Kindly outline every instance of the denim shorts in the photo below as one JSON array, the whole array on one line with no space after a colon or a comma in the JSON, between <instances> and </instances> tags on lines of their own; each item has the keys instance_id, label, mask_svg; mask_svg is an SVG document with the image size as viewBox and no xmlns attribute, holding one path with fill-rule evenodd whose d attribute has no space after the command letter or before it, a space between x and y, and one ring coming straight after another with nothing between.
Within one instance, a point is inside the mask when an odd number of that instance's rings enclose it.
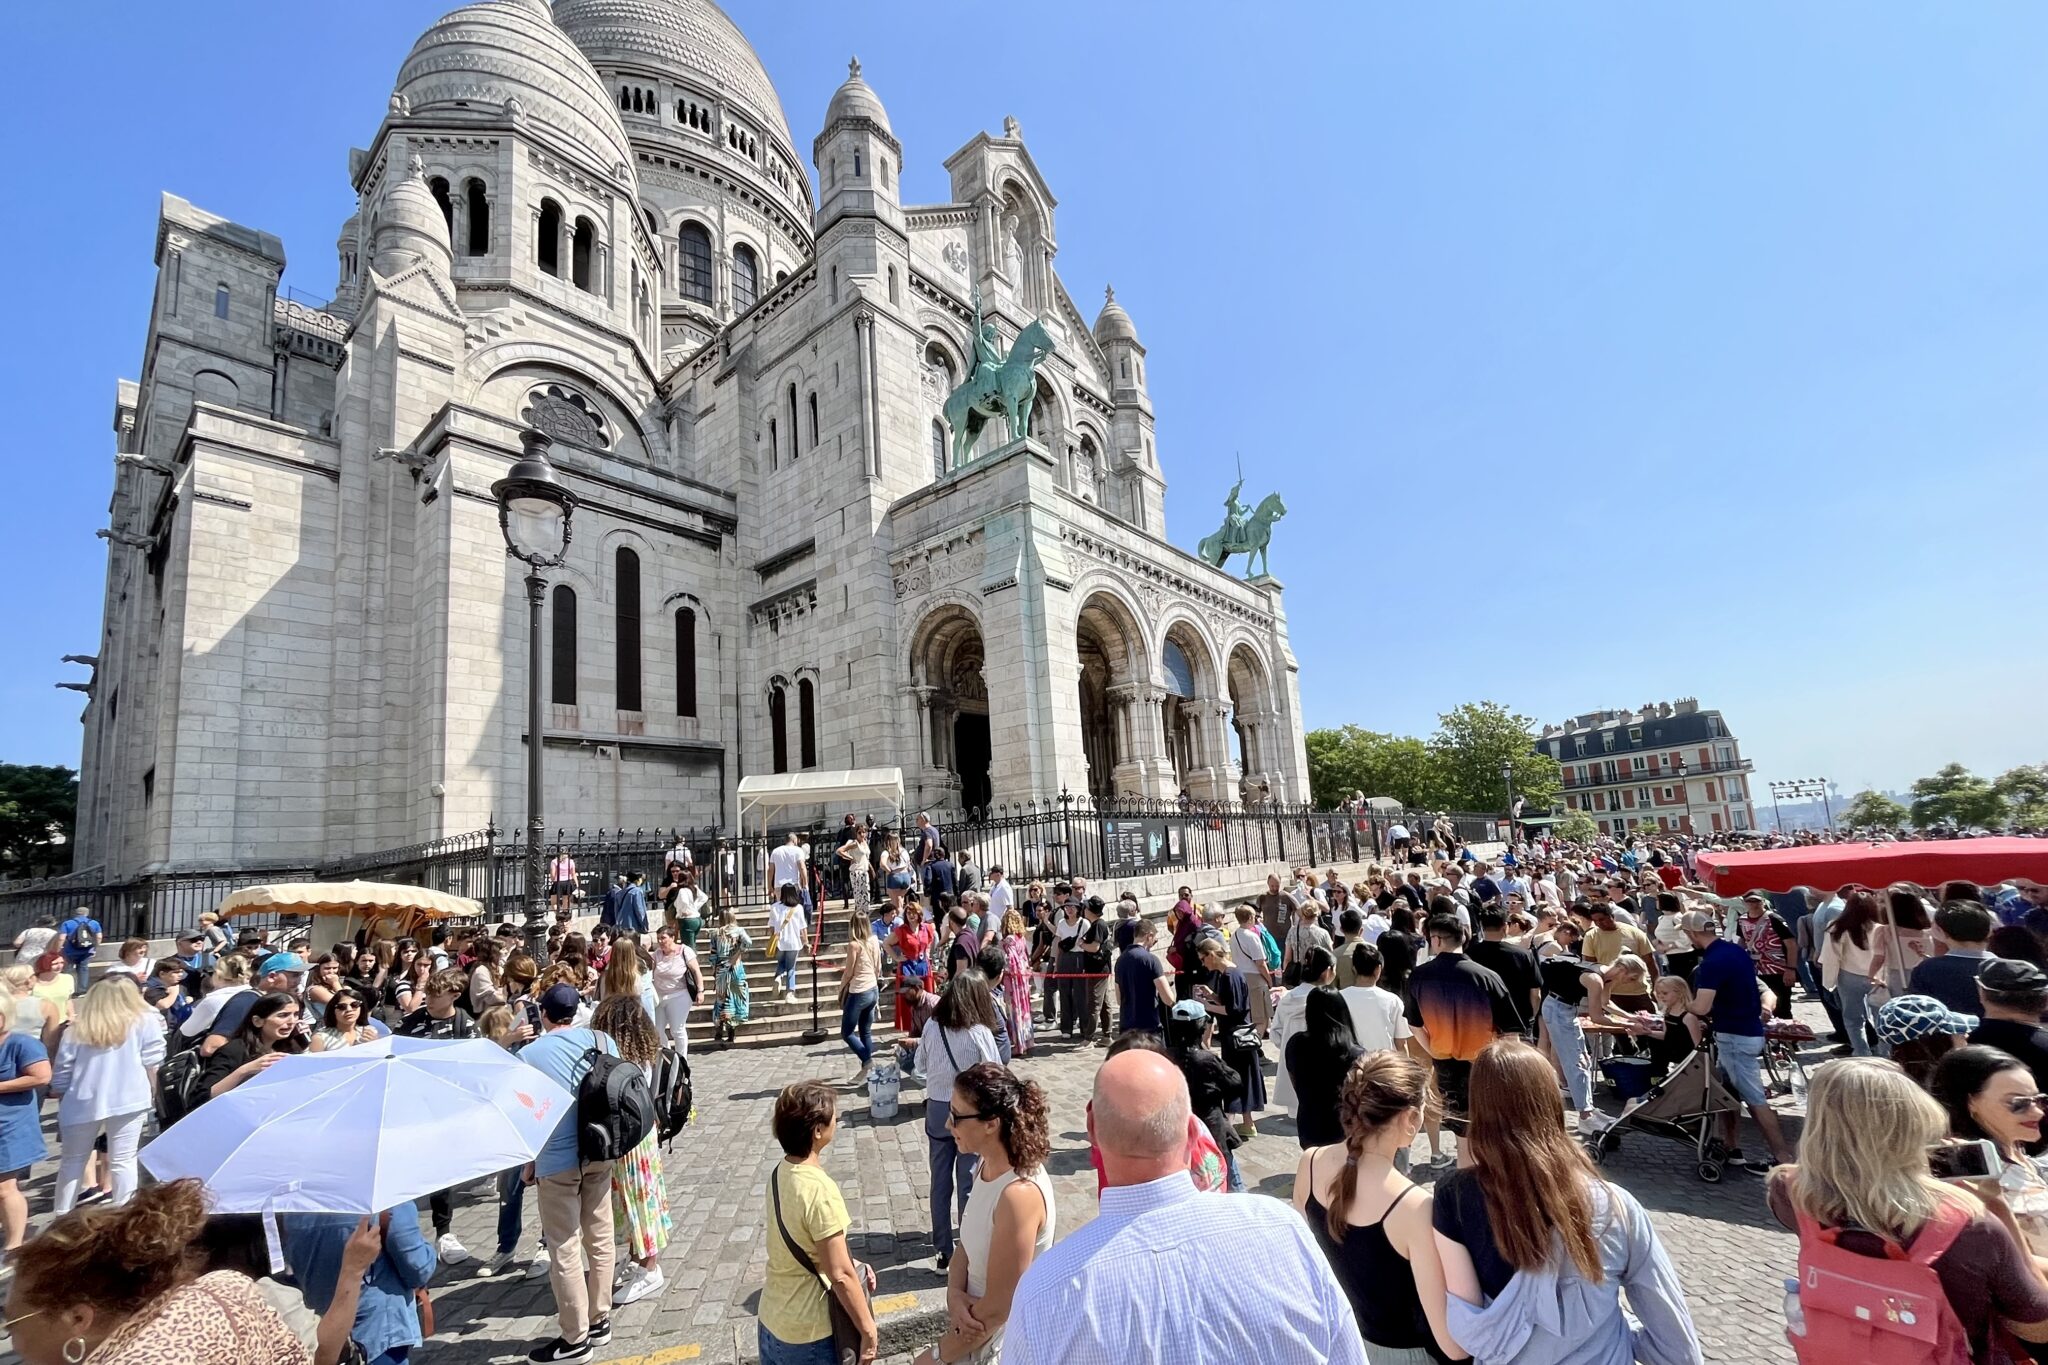
<instances>
[{"instance_id":1,"label":"denim shorts","mask_svg":"<svg viewBox=\"0 0 2048 1365\"><path fill-rule=\"evenodd\" d=\"M760 1365L838 1365L833 1338L829 1335L814 1342L795 1344L782 1342L765 1327L757 1322L757 1336Z\"/></svg>"},{"instance_id":2,"label":"denim shorts","mask_svg":"<svg viewBox=\"0 0 2048 1365\"><path fill-rule=\"evenodd\" d=\"M1720 1034L1715 1039L1721 1073L1742 1102L1751 1106L1765 1106L1768 1102L1762 1071L1763 1037Z\"/></svg>"}]
</instances>

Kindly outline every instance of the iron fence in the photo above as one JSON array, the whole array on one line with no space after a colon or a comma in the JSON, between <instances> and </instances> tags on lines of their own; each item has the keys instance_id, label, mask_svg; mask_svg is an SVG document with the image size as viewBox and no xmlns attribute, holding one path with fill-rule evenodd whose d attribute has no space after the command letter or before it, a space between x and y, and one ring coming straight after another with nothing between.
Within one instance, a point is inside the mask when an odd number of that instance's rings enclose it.
<instances>
[{"instance_id":1,"label":"iron fence","mask_svg":"<svg viewBox=\"0 0 2048 1365\"><path fill-rule=\"evenodd\" d=\"M1427 811L1329 810L1270 804L1252 807L1141 800L1100 801L1064 793L1056 797L995 806L937 825L938 839L957 859L967 855L983 871L1001 865L1014 885L1082 876L1096 880L1214 870L1253 864L1320 867L1385 858L1390 827L1399 822L1423 840L1436 817ZM364 880L416 885L477 900L487 921L521 918L528 894L526 833L492 827L406 847L338 858L318 866L163 873L122 884L99 884L89 873L0 889L0 944L45 918L57 923L83 905L101 921L108 937L163 937L187 926L236 888L269 881ZM579 896L586 907L596 906L617 876L639 873L652 898L675 849L686 849L713 910L764 905L774 892L768 854L795 832L809 849L808 888L819 901L846 894L848 868L836 855L847 827L792 825L738 837L712 828L558 829L544 842L543 858L571 857ZM1495 838L1496 817L1456 812L1450 816L1460 842ZM274 930L281 918L276 913L236 916L236 925ZM877 828L870 855L879 861L889 831ZM906 848L915 848L916 828L900 828ZM822 915L830 941L843 929ZM870 885L883 885L877 865Z\"/></svg>"}]
</instances>

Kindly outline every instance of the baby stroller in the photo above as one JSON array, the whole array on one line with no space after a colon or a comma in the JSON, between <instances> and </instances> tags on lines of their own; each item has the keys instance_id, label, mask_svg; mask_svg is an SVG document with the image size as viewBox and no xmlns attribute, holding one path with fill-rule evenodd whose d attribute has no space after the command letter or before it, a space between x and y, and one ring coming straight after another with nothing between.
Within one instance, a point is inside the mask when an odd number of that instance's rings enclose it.
<instances>
[{"instance_id":1,"label":"baby stroller","mask_svg":"<svg viewBox=\"0 0 2048 1365\"><path fill-rule=\"evenodd\" d=\"M1724 1085L1717 1071L1714 1042L1710 1037L1661 1081L1651 1085L1642 1097L1631 1102L1613 1124L1600 1132L1584 1134L1581 1140L1597 1163L1619 1149L1623 1135L1634 1132L1661 1137L1691 1146L1695 1150L1698 1178L1709 1183L1720 1182L1729 1151L1719 1136L1722 1115L1742 1113L1743 1105Z\"/></svg>"}]
</instances>

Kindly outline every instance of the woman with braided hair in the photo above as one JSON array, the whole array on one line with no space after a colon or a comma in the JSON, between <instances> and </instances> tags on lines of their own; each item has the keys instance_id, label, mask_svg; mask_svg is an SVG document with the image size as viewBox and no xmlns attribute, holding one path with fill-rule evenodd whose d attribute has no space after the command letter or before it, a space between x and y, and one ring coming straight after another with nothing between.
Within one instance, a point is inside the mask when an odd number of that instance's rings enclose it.
<instances>
[{"instance_id":1,"label":"woman with braided hair","mask_svg":"<svg viewBox=\"0 0 2048 1365\"><path fill-rule=\"evenodd\" d=\"M995 1062L980 1062L961 1072L954 1080L948 1125L960 1150L981 1159L961 1224L959 1252L951 1261L947 1291L948 1327L939 1344L921 1353L915 1365L986 1365L999 1359L1004 1329L1018 1283L1036 1256L1052 1246L1055 1224L1053 1187L1043 1165L1051 1149L1048 1101L1042 1088Z\"/></svg>"},{"instance_id":2,"label":"woman with braided hair","mask_svg":"<svg viewBox=\"0 0 2048 1365\"><path fill-rule=\"evenodd\" d=\"M1396 1168L1396 1158L1408 1150L1421 1124L1430 1073L1420 1061L1397 1051L1363 1053L1342 1080L1337 1110L1344 1136L1342 1145L1315 1147L1303 1153L1295 1178L1293 1203L1302 1211L1351 1302L1373 1365L1421 1365L1466 1358L1448 1332L1444 1275L1432 1226L1432 1195Z\"/></svg>"}]
</instances>

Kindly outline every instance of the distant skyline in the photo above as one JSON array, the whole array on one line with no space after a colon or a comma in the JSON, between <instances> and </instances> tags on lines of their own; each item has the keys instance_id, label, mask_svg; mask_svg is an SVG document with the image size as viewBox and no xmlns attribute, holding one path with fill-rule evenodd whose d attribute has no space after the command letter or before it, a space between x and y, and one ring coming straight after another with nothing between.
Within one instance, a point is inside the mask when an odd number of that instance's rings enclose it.
<instances>
[{"instance_id":1,"label":"distant skyline","mask_svg":"<svg viewBox=\"0 0 2048 1365\"><path fill-rule=\"evenodd\" d=\"M2032 511L2048 504L2048 145L2048 9L2019 3L1720 7L1301 5L1040 4L1021 28L1000 9L924 3L792 7L730 4L777 85L802 154L854 52L904 143L906 203L946 199L945 157L1012 113L1058 200L1059 274L1088 318L1112 282L1146 344L1172 541L1186 549L1215 527L1241 454L1250 500L1277 489L1291 508L1274 537L1307 722L1424 735L1457 703L1490 697L1542 723L1691 694L1723 712L1757 775L1897 790L1953 760L1987 776L2048 757L2048 641L2037 622L2048 573ZM78 764L81 670L58 659L98 648L115 379L139 373L160 190L282 237L291 261L283 284L321 298L333 289L335 233L352 208L346 149L369 142L410 44L449 4L406 0L352 8L204 0L182 7L25 6L0 64L22 116L11 139L16 211L0 217L0 253L17 268L0 310L13 534L0 539L13 665L0 680L0 761Z\"/></svg>"}]
</instances>

